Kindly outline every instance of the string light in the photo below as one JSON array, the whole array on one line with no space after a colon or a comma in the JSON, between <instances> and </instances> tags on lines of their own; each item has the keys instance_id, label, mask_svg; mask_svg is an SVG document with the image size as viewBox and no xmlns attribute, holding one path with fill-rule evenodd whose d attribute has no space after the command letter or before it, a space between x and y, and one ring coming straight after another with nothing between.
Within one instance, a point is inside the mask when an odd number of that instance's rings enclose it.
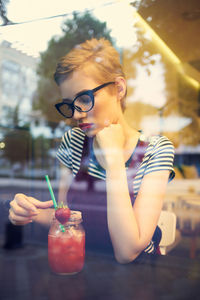
<instances>
[{"instance_id":1,"label":"string light","mask_svg":"<svg viewBox=\"0 0 200 300\"><path fill-rule=\"evenodd\" d=\"M52 16L44 17L30 20L19 22L14 22L10 21L9 23L5 24L1 24L0 26L3 27L18 25L30 23L46 20L57 18L66 17L71 15L75 12L78 14L80 14L80 12L78 11L74 11L73 12L61 14L56 15ZM99 7L103 7L113 5L119 3L117 2L121 2L120 0L116 0L114 1L110 1L106 3L100 5L92 8L90 9L86 9L86 11L91 12L98 8Z\"/></svg>"}]
</instances>

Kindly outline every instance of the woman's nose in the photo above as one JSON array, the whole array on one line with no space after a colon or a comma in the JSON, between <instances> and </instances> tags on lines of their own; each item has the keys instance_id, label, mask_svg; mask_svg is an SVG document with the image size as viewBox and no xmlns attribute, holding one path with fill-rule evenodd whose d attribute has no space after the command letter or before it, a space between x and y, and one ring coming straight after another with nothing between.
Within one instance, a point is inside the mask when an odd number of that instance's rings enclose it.
<instances>
[{"instance_id":1,"label":"woman's nose","mask_svg":"<svg viewBox=\"0 0 200 300\"><path fill-rule=\"evenodd\" d=\"M75 109L73 117L76 121L77 120L84 118L85 116L86 118L87 112L82 112Z\"/></svg>"}]
</instances>

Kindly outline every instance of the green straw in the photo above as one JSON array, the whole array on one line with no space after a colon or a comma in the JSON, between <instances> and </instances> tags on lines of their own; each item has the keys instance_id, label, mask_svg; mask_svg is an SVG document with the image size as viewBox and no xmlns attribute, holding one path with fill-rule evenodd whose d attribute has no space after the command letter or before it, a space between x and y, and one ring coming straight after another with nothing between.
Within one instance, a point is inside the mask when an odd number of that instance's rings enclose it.
<instances>
[{"instance_id":1,"label":"green straw","mask_svg":"<svg viewBox=\"0 0 200 300\"><path fill-rule=\"evenodd\" d=\"M50 194L53 201L53 203L55 210L57 209L57 205L53 190L51 185L50 180L48 175L45 175L45 179L46 179Z\"/></svg>"},{"instance_id":2,"label":"green straw","mask_svg":"<svg viewBox=\"0 0 200 300\"><path fill-rule=\"evenodd\" d=\"M53 204L56 211L57 208L57 204L54 194L50 181L49 176L47 175L45 175L45 178L47 182L50 194L53 201ZM65 232L65 227L61 224L59 225L62 232Z\"/></svg>"}]
</instances>

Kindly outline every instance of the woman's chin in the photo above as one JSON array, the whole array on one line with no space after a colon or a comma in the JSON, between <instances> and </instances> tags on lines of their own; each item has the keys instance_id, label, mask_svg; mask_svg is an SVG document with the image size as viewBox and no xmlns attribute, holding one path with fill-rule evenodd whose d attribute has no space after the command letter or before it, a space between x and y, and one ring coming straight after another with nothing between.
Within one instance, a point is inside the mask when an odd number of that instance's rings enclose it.
<instances>
[{"instance_id":1,"label":"woman's chin","mask_svg":"<svg viewBox=\"0 0 200 300\"><path fill-rule=\"evenodd\" d=\"M87 129L89 130L84 130L85 135L88 137L93 137L97 134L97 130L93 129Z\"/></svg>"},{"instance_id":2,"label":"woman's chin","mask_svg":"<svg viewBox=\"0 0 200 300\"><path fill-rule=\"evenodd\" d=\"M82 130L85 134L87 137L95 137L99 131L100 131L104 128L105 128L105 126L103 127L98 126L97 128L97 126L93 126L93 128L89 128L84 130L82 128Z\"/></svg>"},{"instance_id":3,"label":"woman's chin","mask_svg":"<svg viewBox=\"0 0 200 300\"><path fill-rule=\"evenodd\" d=\"M85 132L85 135L88 137L94 137L96 135L91 132Z\"/></svg>"}]
</instances>

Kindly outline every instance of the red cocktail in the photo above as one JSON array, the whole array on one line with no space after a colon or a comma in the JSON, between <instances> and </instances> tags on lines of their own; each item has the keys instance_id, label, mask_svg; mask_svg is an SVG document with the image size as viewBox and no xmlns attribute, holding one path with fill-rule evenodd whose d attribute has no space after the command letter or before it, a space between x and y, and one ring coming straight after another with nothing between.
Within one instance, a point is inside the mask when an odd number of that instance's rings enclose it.
<instances>
[{"instance_id":1,"label":"red cocktail","mask_svg":"<svg viewBox=\"0 0 200 300\"><path fill-rule=\"evenodd\" d=\"M80 224L82 220L80 212L74 212L72 211L70 219L64 226L64 231L63 233L62 228L57 220L54 220L49 232L48 239L48 257L49 265L53 272L60 274L74 274L82 270L84 264L85 254L85 233L82 226Z\"/></svg>"}]
</instances>

